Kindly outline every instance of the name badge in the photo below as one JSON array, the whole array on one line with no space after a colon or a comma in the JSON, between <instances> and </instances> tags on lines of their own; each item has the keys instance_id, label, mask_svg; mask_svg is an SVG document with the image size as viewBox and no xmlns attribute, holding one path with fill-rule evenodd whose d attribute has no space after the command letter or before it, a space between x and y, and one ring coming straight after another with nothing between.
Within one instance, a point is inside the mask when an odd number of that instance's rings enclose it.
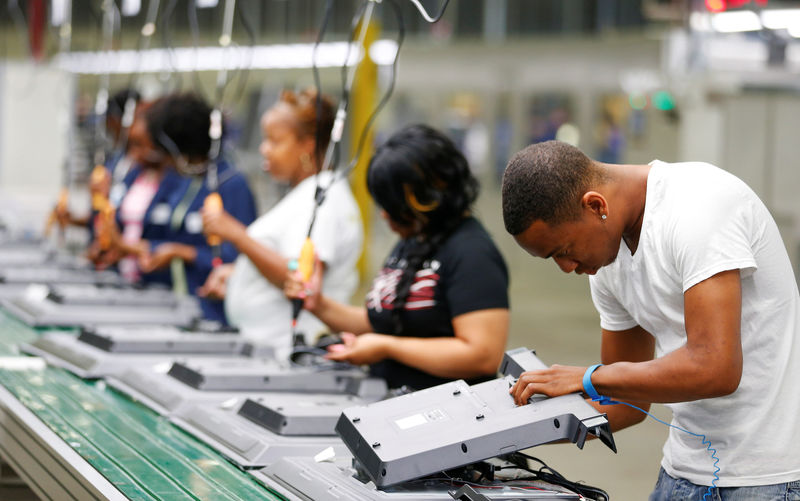
<instances>
[{"instance_id":1,"label":"name badge","mask_svg":"<svg viewBox=\"0 0 800 501\"><path fill-rule=\"evenodd\" d=\"M153 224L160 225L164 225L168 224L170 218L171 212L171 207L166 203L161 203L156 205L151 212L150 219Z\"/></svg>"},{"instance_id":2,"label":"name badge","mask_svg":"<svg viewBox=\"0 0 800 501\"><path fill-rule=\"evenodd\" d=\"M185 227L187 232L194 234L201 233L203 229L202 218L199 212L191 212L186 215L185 220Z\"/></svg>"}]
</instances>

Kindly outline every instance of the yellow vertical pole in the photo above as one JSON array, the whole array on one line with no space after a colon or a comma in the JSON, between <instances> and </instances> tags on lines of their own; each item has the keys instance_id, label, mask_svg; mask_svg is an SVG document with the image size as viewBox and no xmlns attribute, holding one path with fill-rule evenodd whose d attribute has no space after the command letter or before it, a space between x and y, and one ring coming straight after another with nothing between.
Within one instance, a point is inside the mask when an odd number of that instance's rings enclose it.
<instances>
[{"instance_id":1,"label":"yellow vertical pole","mask_svg":"<svg viewBox=\"0 0 800 501\"><path fill-rule=\"evenodd\" d=\"M350 100L350 158L357 154L356 150L361 135L377 102L377 65L369 58L369 50L372 44L378 37L380 29L375 21L368 26L362 49L364 56L355 74ZM357 265L362 282L367 278L366 274L369 264L368 245L371 240L371 224L373 217L374 207L366 186L366 173L368 164L373 152L373 132L369 131L364 142L364 147L357 163L354 168L350 181L355 199L360 209L364 231L364 240L361 256Z\"/></svg>"}]
</instances>

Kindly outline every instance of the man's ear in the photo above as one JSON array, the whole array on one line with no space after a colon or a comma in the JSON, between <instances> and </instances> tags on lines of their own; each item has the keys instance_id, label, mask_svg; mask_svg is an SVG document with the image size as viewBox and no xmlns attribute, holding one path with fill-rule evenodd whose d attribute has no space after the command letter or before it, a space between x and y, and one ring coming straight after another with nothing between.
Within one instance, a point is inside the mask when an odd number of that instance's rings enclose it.
<instances>
[{"instance_id":1,"label":"man's ear","mask_svg":"<svg viewBox=\"0 0 800 501\"><path fill-rule=\"evenodd\" d=\"M597 217L604 219L608 217L609 209L607 201L603 195L596 191L588 191L582 196L581 201L582 206L584 209L589 211Z\"/></svg>"}]
</instances>

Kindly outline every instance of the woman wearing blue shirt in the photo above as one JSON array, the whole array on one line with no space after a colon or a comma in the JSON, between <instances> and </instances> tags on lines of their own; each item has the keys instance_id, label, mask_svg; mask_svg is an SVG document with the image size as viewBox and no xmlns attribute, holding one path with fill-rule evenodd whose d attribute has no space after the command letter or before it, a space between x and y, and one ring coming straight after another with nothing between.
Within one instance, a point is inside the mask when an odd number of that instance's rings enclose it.
<instances>
[{"instance_id":1,"label":"woman wearing blue shirt","mask_svg":"<svg viewBox=\"0 0 800 501\"><path fill-rule=\"evenodd\" d=\"M203 233L202 218L199 211L215 183L226 212L247 226L257 217L255 203L245 177L224 159L216 159L215 169L209 169L208 153L211 145L209 130L211 108L200 98L187 94L169 96L158 100L144 113L147 129L156 151L172 162L184 176L180 184L166 199L167 214L164 236L148 239L138 252L140 268L145 272L169 270L172 285L176 292L194 294L205 281L212 269L212 249ZM205 318L225 322L222 302L200 297L200 304ZM229 243L222 243L221 248L221 262L232 262L239 252Z\"/></svg>"}]
</instances>

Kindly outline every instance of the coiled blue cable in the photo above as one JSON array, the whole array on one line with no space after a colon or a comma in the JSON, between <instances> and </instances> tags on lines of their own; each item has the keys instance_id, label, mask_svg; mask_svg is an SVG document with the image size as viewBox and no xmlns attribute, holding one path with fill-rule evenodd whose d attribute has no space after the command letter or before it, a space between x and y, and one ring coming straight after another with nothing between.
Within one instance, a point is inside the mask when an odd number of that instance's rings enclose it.
<instances>
[{"instance_id":1,"label":"coiled blue cable","mask_svg":"<svg viewBox=\"0 0 800 501\"><path fill-rule=\"evenodd\" d=\"M712 482L703 496L703 501L712 496L712 490L717 488L718 474L720 470L718 465L719 461L716 450L711 445L711 443L704 434L698 434L664 421L656 417L647 411L627 402L616 401L606 396L600 395L593 386L591 380L591 374L603 364L595 364L587 369L583 378L583 382L584 392L594 401L596 401L603 405L622 404L637 410L641 412L660 423L701 439L702 443L710 453L713 460L713 465L714 469Z\"/></svg>"},{"instance_id":2,"label":"coiled blue cable","mask_svg":"<svg viewBox=\"0 0 800 501\"><path fill-rule=\"evenodd\" d=\"M665 425L671 427L695 437L700 438L702 442L710 453L713 460L713 466L715 469L712 482L703 496L703 501L712 496L712 489L716 489L719 478L718 473L721 471L718 465L719 461L716 449L712 447L711 443L704 434L698 434L687 430L683 428L664 421L656 417L647 411L627 402L612 401L610 402L617 404L622 404L637 410L645 414L656 421Z\"/></svg>"}]
</instances>

